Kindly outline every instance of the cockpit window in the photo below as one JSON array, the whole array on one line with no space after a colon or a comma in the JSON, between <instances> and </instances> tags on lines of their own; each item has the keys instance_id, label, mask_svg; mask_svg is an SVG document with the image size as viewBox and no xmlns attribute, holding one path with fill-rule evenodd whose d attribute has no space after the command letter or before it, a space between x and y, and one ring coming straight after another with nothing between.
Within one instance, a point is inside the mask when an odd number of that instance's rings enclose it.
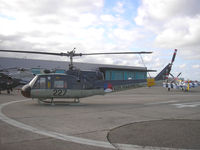
<instances>
[{"instance_id":1,"label":"cockpit window","mask_svg":"<svg viewBox=\"0 0 200 150\"><path fill-rule=\"evenodd\" d=\"M68 84L66 76L57 75L49 76L51 75L47 76L40 75L36 77L30 82L30 86L31 85L33 89L52 89L57 88L59 89L68 88L67 82Z\"/></svg>"},{"instance_id":2,"label":"cockpit window","mask_svg":"<svg viewBox=\"0 0 200 150\"><path fill-rule=\"evenodd\" d=\"M35 83L33 88L38 89L45 89L46 87L46 77L42 77L38 78L38 79Z\"/></svg>"},{"instance_id":3,"label":"cockpit window","mask_svg":"<svg viewBox=\"0 0 200 150\"><path fill-rule=\"evenodd\" d=\"M29 84L32 88L35 83L38 77L39 76L35 76L30 82Z\"/></svg>"},{"instance_id":4,"label":"cockpit window","mask_svg":"<svg viewBox=\"0 0 200 150\"><path fill-rule=\"evenodd\" d=\"M41 77L40 80L40 89L45 89L46 87L46 78L45 77Z\"/></svg>"}]
</instances>

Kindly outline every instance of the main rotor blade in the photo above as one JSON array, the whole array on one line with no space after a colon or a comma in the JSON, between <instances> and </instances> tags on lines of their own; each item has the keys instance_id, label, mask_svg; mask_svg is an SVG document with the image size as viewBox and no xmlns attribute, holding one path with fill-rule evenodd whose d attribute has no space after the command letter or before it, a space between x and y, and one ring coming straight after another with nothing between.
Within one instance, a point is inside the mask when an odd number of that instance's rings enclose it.
<instances>
[{"instance_id":1,"label":"main rotor blade","mask_svg":"<svg viewBox=\"0 0 200 150\"><path fill-rule=\"evenodd\" d=\"M150 54L153 52L148 52L143 51L139 52L116 52L102 53L82 53L82 55L104 55L107 54L105 55L110 54Z\"/></svg>"},{"instance_id":2,"label":"main rotor blade","mask_svg":"<svg viewBox=\"0 0 200 150\"><path fill-rule=\"evenodd\" d=\"M143 51L139 52L117 52L101 53L76 53L73 51L71 51L67 53L55 53L45 52L29 51L12 50L0 50L0 52L10 52L23 53L38 54L52 55L63 56L71 56L69 57L73 56L71 57L75 56L90 55L103 55L107 54L105 55L110 54L150 54L153 52L147 52Z\"/></svg>"},{"instance_id":3,"label":"main rotor blade","mask_svg":"<svg viewBox=\"0 0 200 150\"><path fill-rule=\"evenodd\" d=\"M62 56L70 56L66 53L57 53L43 52L38 52L34 51L36 52L32 51L27 51L13 50L0 50L0 52L10 52L23 53L37 54L53 55Z\"/></svg>"}]
</instances>

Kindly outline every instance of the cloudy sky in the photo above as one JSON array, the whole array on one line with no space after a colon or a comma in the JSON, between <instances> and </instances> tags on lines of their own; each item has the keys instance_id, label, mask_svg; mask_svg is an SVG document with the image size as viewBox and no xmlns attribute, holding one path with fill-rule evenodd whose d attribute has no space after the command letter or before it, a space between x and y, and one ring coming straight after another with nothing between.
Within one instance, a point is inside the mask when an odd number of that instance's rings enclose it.
<instances>
[{"instance_id":1,"label":"cloudy sky","mask_svg":"<svg viewBox=\"0 0 200 150\"><path fill-rule=\"evenodd\" d=\"M1 0L0 7L0 49L34 50L52 52L66 52L76 47L76 51L84 53L97 52L141 51L153 51L152 55L143 55L144 62L148 69L153 69L159 71L170 62L174 49L178 49L177 56L173 68L172 73L177 76L180 71L185 79L195 79L200 80L200 0L58 0ZM140 56L136 55L121 55L107 56L85 56L80 58L76 58L75 61L80 62L98 63L137 66L143 66ZM69 60L66 58L55 57L36 55L25 55L1 53L0 56L27 58L58 60Z\"/></svg>"}]
</instances>

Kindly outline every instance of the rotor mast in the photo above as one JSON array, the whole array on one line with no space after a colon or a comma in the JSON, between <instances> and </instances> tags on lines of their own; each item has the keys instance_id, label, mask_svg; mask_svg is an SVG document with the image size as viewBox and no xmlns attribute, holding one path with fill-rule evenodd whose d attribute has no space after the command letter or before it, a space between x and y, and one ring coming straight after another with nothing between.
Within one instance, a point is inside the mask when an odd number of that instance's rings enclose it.
<instances>
[{"instance_id":1,"label":"rotor mast","mask_svg":"<svg viewBox=\"0 0 200 150\"><path fill-rule=\"evenodd\" d=\"M76 53L75 50L76 49L75 47L72 51L68 51L66 56L70 57L69 70L73 70L74 66L73 65L73 57L78 56L82 56L82 53Z\"/></svg>"},{"instance_id":2,"label":"rotor mast","mask_svg":"<svg viewBox=\"0 0 200 150\"><path fill-rule=\"evenodd\" d=\"M72 70L73 70L73 58L75 54L75 49L76 49L75 47L72 51L68 51L68 55L70 58L69 69Z\"/></svg>"}]
</instances>

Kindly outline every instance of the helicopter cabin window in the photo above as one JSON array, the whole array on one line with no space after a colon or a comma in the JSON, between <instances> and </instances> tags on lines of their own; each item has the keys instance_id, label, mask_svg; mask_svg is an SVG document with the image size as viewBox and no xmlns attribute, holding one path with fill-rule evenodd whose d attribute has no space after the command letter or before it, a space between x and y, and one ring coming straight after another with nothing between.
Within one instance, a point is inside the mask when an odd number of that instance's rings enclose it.
<instances>
[{"instance_id":1,"label":"helicopter cabin window","mask_svg":"<svg viewBox=\"0 0 200 150\"><path fill-rule=\"evenodd\" d=\"M67 83L64 77L60 76L56 76L54 82L54 88L67 88Z\"/></svg>"},{"instance_id":2,"label":"helicopter cabin window","mask_svg":"<svg viewBox=\"0 0 200 150\"><path fill-rule=\"evenodd\" d=\"M34 86L35 89L45 89L46 87L46 77L40 77L36 82Z\"/></svg>"},{"instance_id":3,"label":"helicopter cabin window","mask_svg":"<svg viewBox=\"0 0 200 150\"><path fill-rule=\"evenodd\" d=\"M50 89L51 87L51 77L49 75L47 78L47 88Z\"/></svg>"}]
</instances>

